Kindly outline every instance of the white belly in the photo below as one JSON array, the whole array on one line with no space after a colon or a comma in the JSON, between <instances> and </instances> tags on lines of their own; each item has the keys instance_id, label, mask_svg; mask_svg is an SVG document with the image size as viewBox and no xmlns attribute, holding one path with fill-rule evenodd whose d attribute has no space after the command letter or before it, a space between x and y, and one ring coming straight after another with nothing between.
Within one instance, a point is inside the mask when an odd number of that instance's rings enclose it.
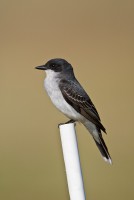
<instances>
[{"instance_id":1,"label":"white belly","mask_svg":"<svg viewBox=\"0 0 134 200\"><path fill-rule=\"evenodd\" d=\"M55 78L55 81L53 76L52 78L50 75L48 76L47 76L44 82L44 85L47 92L51 100L56 107L63 113L68 117L71 119L78 120L79 120L81 119L81 115L75 110L74 110L72 106L71 106L65 101L63 96L58 86L58 79Z\"/></svg>"}]
</instances>

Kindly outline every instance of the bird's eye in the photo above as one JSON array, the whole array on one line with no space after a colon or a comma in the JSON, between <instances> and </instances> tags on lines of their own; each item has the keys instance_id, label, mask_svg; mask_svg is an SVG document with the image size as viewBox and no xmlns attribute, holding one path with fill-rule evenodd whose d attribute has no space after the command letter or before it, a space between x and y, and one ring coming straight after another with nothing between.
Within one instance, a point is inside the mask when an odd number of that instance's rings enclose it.
<instances>
[{"instance_id":1,"label":"bird's eye","mask_svg":"<svg viewBox=\"0 0 134 200\"><path fill-rule=\"evenodd\" d=\"M59 72L60 68L60 65L59 65L56 63L57 64L53 63L50 65L50 69L56 72Z\"/></svg>"},{"instance_id":2,"label":"bird's eye","mask_svg":"<svg viewBox=\"0 0 134 200\"><path fill-rule=\"evenodd\" d=\"M52 64L51 67L54 68L55 66L55 64Z\"/></svg>"}]
</instances>

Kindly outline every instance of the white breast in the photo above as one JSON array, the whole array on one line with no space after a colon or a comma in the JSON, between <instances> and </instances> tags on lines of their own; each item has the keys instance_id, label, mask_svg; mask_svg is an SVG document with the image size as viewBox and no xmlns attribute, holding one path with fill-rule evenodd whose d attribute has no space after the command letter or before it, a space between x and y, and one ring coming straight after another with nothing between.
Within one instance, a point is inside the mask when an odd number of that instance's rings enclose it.
<instances>
[{"instance_id":1,"label":"white breast","mask_svg":"<svg viewBox=\"0 0 134 200\"><path fill-rule=\"evenodd\" d=\"M81 115L76 111L65 101L63 96L60 90L58 84L59 86L59 82L58 73L55 72L51 70L46 70L46 75L47 73L46 79L44 81L44 85L47 92L51 100L56 107L63 113L71 119L78 120L81 118Z\"/></svg>"}]
</instances>

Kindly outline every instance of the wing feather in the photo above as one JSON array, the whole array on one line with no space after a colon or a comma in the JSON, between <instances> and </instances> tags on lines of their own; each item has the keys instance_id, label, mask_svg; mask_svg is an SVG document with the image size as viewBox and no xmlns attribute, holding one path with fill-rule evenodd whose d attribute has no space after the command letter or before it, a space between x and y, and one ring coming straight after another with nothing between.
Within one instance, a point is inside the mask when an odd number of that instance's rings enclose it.
<instances>
[{"instance_id":1,"label":"wing feather","mask_svg":"<svg viewBox=\"0 0 134 200\"><path fill-rule=\"evenodd\" d=\"M65 99L73 108L87 119L93 123L95 124L99 131L102 130L103 132L107 132L106 131L104 127L101 123L99 115L94 105L91 100L87 94L78 82L76 84L73 80L71 83L69 81L63 80L62 80L59 85L61 91L63 96ZM78 83L79 85L81 87L78 87Z\"/></svg>"}]
</instances>

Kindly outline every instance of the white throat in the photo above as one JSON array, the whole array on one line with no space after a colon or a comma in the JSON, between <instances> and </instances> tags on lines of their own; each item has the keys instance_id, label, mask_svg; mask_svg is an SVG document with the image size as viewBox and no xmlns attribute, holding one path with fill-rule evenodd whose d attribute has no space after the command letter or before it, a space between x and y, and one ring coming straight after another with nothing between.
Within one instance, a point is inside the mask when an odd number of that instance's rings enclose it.
<instances>
[{"instance_id":1,"label":"white throat","mask_svg":"<svg viewBox=\"0 0 134 200\"><path fill-rule=\"evenodd\" d=\"M46 77L47 79L52 80L56 78L57 76L58 78L59 72L54 72L54 71L50 69L45 71L46 73Z\"/></svg>"},{"instance_id":2,"label":"white throat","mask_svg":"<svg viewBox=\"0 0 134 200\"><path fill-rule=\"evenodd\" d=\"M54 93L59 89L58 84L59 86L59 80L60 82L59 76L58 78L59 73L55 72L52 70L47 70L45 71L46 73L46 77L44 81L44 85L46 90L48 94L52 101L51 95L52 96L53 96L52 93Z\"/></svg>"}]
</instances>

